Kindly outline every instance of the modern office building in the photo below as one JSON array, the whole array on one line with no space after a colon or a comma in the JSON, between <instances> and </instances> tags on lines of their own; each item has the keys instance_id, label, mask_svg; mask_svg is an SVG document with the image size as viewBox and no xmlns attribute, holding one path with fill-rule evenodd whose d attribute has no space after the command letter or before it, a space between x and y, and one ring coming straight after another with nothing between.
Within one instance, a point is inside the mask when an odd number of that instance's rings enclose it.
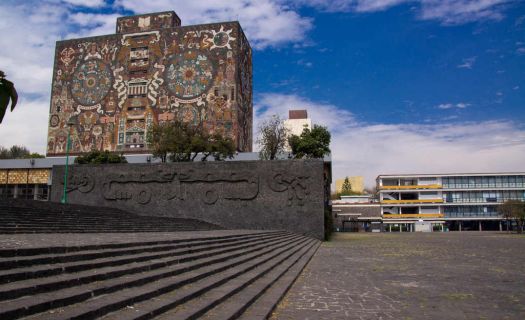
<instances>
[{"instance_id":1,"label":"modern office building","mask_svg":"<svg viewBox=\"0 0 525 320\"><path fill-rule=\"evenodd\" d=\"M239 22L224 22L198 25L182 26L179 17L172 11L117 18L116 34L57 41L51 92L47 147L47 156L61 156L65 154L67 136L71 136L71 154L81 154L94 149L143 154L149 153L147 134L153 124L178 120L203 126L209 133L220 133L232 139L239 152L250 152L252 148L253 105L252 100L252 51Z\"/></svg>"},{"instance_id":2,"label":"modern office building","mask_svg":"<svg viewBox=\"0 0 525 320\"><path fill-rule=\"evenodd\" d=\"M385 230L413 231L425 224L435 229L466 230L502 230L505 226L506 220L498 213L498 206L508 200L518 200L525 201L525 172L518 173L422 174L381 175L376 178L382 217Z\"/></svg>"}]
</instances>

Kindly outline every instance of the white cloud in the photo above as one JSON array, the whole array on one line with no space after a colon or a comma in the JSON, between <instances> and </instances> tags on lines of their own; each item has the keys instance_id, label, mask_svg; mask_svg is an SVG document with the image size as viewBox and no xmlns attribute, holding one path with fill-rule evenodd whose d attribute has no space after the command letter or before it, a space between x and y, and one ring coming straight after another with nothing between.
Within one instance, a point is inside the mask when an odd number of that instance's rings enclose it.
<instances>
[{"instance_id":1,"label":"white cloud","mask_svg":"<svg viewBox=\"0 0 525 320\"><path fill-rule=\"evenodd\" d=\"M220 21L239 20L253 48L261 49L271 46L279 46L286 43L306 41L306 34L312 27L312 20L301 15L286 5L274 0L255 0L233 1L206 0L192 1L163 0L155 1L130 0L117 0L116 5L136 13L144 13L160 11L176 10L184 25L207 23L211 21Z\"/></svg>"},{"instance_id":2,"label":"white cloud","mask_svg":"<svg viewBox=\"0 0 525 320\"><path fill-rule=\"evenodd\" d=\"M105 5L106 4L104 0L63 0L63 1L72 5L87 7L94 8L101 7Z\"/></svg>"},{"instance_id":3,"label":"white cloud","mask_svg":"<svg viewBox=\"0 0 525 320\"><path fill-rule=\"evenodd\" d=\"M331 1L321 0L300 0L296 2L306 5L313 6L320 9L330 12L352 11L363 12L383 11L391 7L409 1L407 0L335 0Z\"/></svg>"},{"instance_id":4,"label":"white cloud","mask_svg":"<svg viewBox=\"0 0 525 320\"><path fill-rule=\"evenodd\" d=\"M32 152L38 152L44 155L47 142L47 122L49 110L49 100L45 98L40 98L32 100L21 97L13 112L7 111L0 128L0 146L9 147L12 145L21 145L25 146Z\"/></svg>"},{"instance_id":5,"label":"white cloud","mask_svg":"<svg viewBox=\"0 0 525 320\"><path fill-rule=\"evenodd\" d=\"M60 6L49 3L35 6L29 4L19 5L11 5L4 3L0 3L0 30L3 34L0 38L0 67L8 74L8 78L16 84L17 88L21 93L42 94L48 94L50 89L50 81L52 77L53 54L56 40L60 39L62 35L62 21L67 11Z\"/></svg>"},{"instance_id":6,"label":"white cloud","mask_svg":"<svg viewBox=\"0 0 525 320\"><path fill-rule=\"evenodd\" d=\"M525 130L508 121L494 121L432 124L370 124L357 122L352 113L330 104L313 102L294 95L266 94L259 96L256 104L257 118L261 119L276 114L286 117L288 109L306 109L313 122L328 126L332 136L331 148L332 152L333 180L349 175L364 175L367 186L372 186L378 174L411 173L443 173L468 172L524 171L525 147Z\"/></svg>"},{"instance_id":7,"label":"white cloud","mask_svg":"<svg viewBox=\"0 0 525 320\"><path fill-rule=\"evenodd\" d=\"M503 14L504 4L512 2L512 0L421 0L421 5L420 18L424 20L436 20L446 25L451 25L462 24L474 21L487 20L499 20L503 18Z\"/></svg>"},{"instance_id":8,"label":"white cloud","mask_svg":"<svg viewBox=\"0 0 525 320\"><path fill-rule=\"evenodd\" d=\"M380 11L385 10L393 6L403 3L408 2L405 0L358 0L356 4L355 10L359 12L369 12Z\"/></svg>"},{"instance_id":9,"label":"white cloud","mask_svg":"<svg viewBox=\"0 0 525 320\"><path fill-rule=\"evenodd\" d=\"M466 58L462 60L462 64L458 65L457 64L457 68L461 68L472 69L473 66L476 61L477 57L475 56L467 58Z\"/></svg>"},{"instance_id":10,"label":"white cloud","mask_svg":"<svg viewBox=\"0 0 525 320\"><path fill-rule=\"evenodd\" d=\"M453 108L464 109L471 105L470 104L462 102L454 104L452 103L446 103L440 104L436 107L439 109L451 109Z\"/></svg>"},{"instance_id":11,"label":"white cloud","mask_svg":"<svg viewBox=\"0 0 525 320\"><path fill-rule=\"evenodd\" d=\"M503 18L503 11L507 7L504 5L513 2L513 0L336 0L332 1L318 0L298 0L298 3L311 6L331 12L346 12L350 11L361 12L372 12L383 11L400 4L416 4L415 9L418 18L424 20L435 20L445 25L457 25L475 21L492 20L499 20Z\"/></svg>"},{"instance_id":12,"label":"white cloud","mask_svg":"<svg viewBox=\"0 0 525 320\"><path fill-rule=\"evenodd\" d=\"M119 14L104 14L82 13L75 13L68 16L69 22L81 28L77 31L72 33L67 34L65 38L69 39L102 35L111 34L115 33L116 27L116 21L118 17L123 16Z\"/></svg>"},{"instance_id":13,"label":"white cloud","mask_svg":"<svg viewBox=\"0 0 525 320\"><path fill-rule=\"evenodd\" d=\"M283 119L288 118L288 111L291 109L307 109L309 118L313 120L314 123L326 126L332 130L336 130L345 128L349 125L355 124L354 116L350 111L340 109L333 105L316 102L313 102L296 95L286 95L282 94L266 93L257 96L254 107L255 119L254 128L258 129L258 121L268 118L274 115L278 115Z\"/></svg>"}]
</instances>

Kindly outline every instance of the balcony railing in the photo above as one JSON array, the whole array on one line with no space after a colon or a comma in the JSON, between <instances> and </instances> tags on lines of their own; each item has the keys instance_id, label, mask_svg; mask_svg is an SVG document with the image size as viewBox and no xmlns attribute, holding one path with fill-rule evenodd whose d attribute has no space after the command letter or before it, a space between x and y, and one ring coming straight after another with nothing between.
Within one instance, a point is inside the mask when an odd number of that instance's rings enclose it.
<instances>
[{"instance_id":1,"label":"balcony railing","mask_svg":"<svg viewBox=\"0 0 525 320\"><path fill-rule=\"evenodd\" d=\"M380 186L380 189L389 190L405 190L424 189L441 189L442 187L441 185L437 184L434 184L430 185L409 185L389 186Z\"/></svg>"},{"instance_id":2,"label":"balcony railing","mask_svg":"<svg viewBox=\"0 0 525 320\"><path fill-rule=\"evenodd\" d=\"M409 204L428 203L443 203L443 199L414 199L410 200L383 200L382 199L381 204Z\"/></svg>"},{"instance_id":3,"label":"balcony railing","mask_svg":"<svg viewBox=\"0 0 525 320\"><path fill-rule=\"evenodd\" d=\"M414 218L418 219L431 218L443 218L445 214L434 213L430 213L428 214L384 214L383 217L385 219L401 219Z\"/></svg>"}]
</instances>

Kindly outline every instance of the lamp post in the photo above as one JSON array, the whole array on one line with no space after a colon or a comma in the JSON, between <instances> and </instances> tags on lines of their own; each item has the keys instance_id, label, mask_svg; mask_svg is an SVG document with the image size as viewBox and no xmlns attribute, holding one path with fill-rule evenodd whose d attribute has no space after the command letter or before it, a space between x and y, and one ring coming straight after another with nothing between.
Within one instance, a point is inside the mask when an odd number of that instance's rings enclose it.
<instances>
[{"instance_id":1,"label":"lamp post","mask_svg":"<svg viewBox=\"0 0 525 320\"><path fill-rule=\"evenodd\" d=\"M61 201L61 203L66 204L67 202L67 186L68 172L69 158L69 154L71 139L70 137L71 133L71 127L76 124L75 123L75 119L72 117L70 117L67 123L68 128L68 132L66 146L66 163L64 177L64 182L63 195Z\"/></svg>"}]
</instances>

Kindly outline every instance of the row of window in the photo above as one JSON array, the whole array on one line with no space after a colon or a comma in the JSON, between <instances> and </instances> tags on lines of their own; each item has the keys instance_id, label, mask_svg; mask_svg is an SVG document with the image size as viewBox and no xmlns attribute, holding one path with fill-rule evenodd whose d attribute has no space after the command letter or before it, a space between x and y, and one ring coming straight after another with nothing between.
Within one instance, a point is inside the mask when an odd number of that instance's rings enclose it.
<instances>
[{"instance_id":1,"label":"row of window","mask_svg":"<svg viewBox=\"0 0 525 320\"><path fill-rule=\"evenodd\" d=\"M443 207L445 216L451 218L458 217L495 217L499 216L498 209L497 211L497 206L456 206L458 207L452 206Z\"/></svg>"},{"instance_id":2,"label":"row of window","mask_svg":"<svg viewBox=\"0 0 525 320\"><path fill-rule=\"evenodd\" d=\"M472 191L444 192L443 193L443 201L447 203L462 203L466 202L469 203L492 202L504 202L508 200L518 200L525 201L525 191L518 191L511 190L509 191L478 191L480 192Z\"/></svg>"},{"instance_id":3,"label":"row of window","mask_svg":"<svg viewBox=\"0 0 525 320\"><path fill-rule=\"evenodd\" d=\"M506 187L510 188L517 187L525 187L525 176L482 176L478 177L442 177L442 188L480 188L501 187L505 188Z\"/></svg>"},{"instance_id":4,"label":"row of window","mask_svg":"<svg viewBox=\"0 0 525 320\"><path fill-rule=\"evenodd\" d=\"M49 186L46 184L20 184L16 185L0 185L0 199L13 198L23 199L42 200L48 200L49 192Z\"/></svg>"}]
</instances>

